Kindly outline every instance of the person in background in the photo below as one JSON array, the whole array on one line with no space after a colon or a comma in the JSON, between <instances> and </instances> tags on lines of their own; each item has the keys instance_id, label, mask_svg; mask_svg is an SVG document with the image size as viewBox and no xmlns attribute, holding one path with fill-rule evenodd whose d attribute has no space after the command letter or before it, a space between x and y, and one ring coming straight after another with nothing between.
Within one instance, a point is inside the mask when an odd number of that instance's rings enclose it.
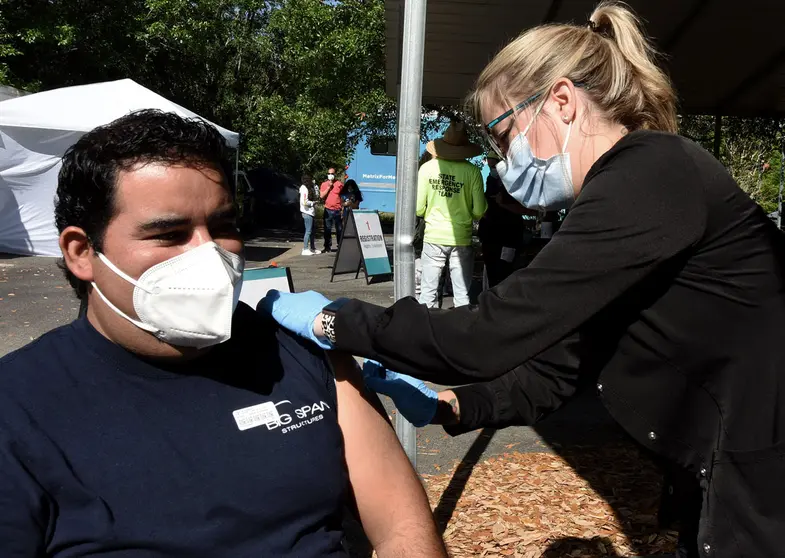
<instances>
[{"instance_id":1,"label":"person in background","mask_svg":"<svg viewBox=\"0 0 785 558\"><path fill-rule=\"evenodd\" d=\"M313 181L312 177L308 174L304 174L301 179L301 186L299 190L299 198L300 210L304 221L305 231L304 235L302 255L308 256L322 253L315 248L315 239L313 233L313 228L315 216L315 212L316 200L314 200L314 193L313 189L309 187Z\"/></svg>"},{"instance_id":2,"label":"person in background","mask_svg":"<svg viewBox=\"0 0 785 558\"><path fill-rule=\"evenodd\" d=\"M454 296L454 307L469 305L469 294L474 264L474 251L472 245L473 221L481 219L487 207L483 191L481 171L466 159L482 154L480 146L470 143L463 123L452 121L445 132L444 136L428 143L426 149L434 158L421 166L418 175L418 183L416 215L424 217L426 223L422 256L422 276L419 302L430 308L437 307L439 282L444 266L449 264Z\"/></svg>"},{"instance_id":3,"label":"person in background","mask_svg":"<svg viewBox=\"0 0 785 558\"><path fill-rule=\"evenodd\" d=\"M373 395L366 391L354 360L348 355L330 355L239 301L244 267L243 246L228 180L233 168L225 142L214 127L200 119L148 110L130 114L85 134L64 154L54 213L67 277L79 297L88 299L87 315L44 335L23 348L0 358L0 556L5 558L113 556L119 558L237 557L346 558L342 520L345 508L354 509L379 558L446 557L424 490Z\"/></svg>"},{"instance_id":4,"label":"person in background","mask_svg":"<svg viewBox=\"0 0 785 558\"><path fill-rule=\"evenodd\" d=\"M349 178L345 183L342 191L340 195L345 218L346 209L360 209L360 204L363 200L362 194L355 180Z\"/></svg>"},{"instance_id":5,"label":"person in background","mask_svg":"<svg viewBox=\"0 0 785 558\"><path fill-rule=\"evenodd\" d=\"M558 231L560 223L559 222L559 212L555 211L546 211L541 214L540 223L540 238L545 239L550 239Z\"/></svg>"},{"instance_id":6,"label":"person in background","mask_svg":"<svg viewBox=\"0 0 785 558\"><path fill-rule=\"evenodd\" d=\"M333 167L328 170L327 180L322 183L320 187L320 197L324 204L324 212L323 216L324 226L324 252L330 252L332 249L332 230L335 229L336 244L339 244L342 234L342 204L340 195L344 187L343 183L336 179L336 172Z\"/></svg>"},{"instance_id":7,"label":"person in background","mask_svg":"<svg viewBox=\"0 0 785 558\"><path fill-rule=\"evenodd\" d=\"M417 215L415 221L415 230L412 243L415 255L415 297L419 298L421 290L422 266L422 252L424 244L425 221L422 216ZM432 159L432 155L426 150L421 155L418 164L418 169Z\"/></svg>"},{"instance_id":8,"label":"person in background","mask_svg":"<svg viewBox=\"0 0 785 558\"><path fill-rule=\"evenodd\" d=\"M482 252L489 289L496 286L514 271L514 261L518 252L522 246L525 227L522 215L537 215L536 211L527 209L509 195L498 176L496 165L500 158L494 153L487 156L490 173L486 181L485 197L489 208L480 221L478 235L482 245Z\"/></svg>"}]
</instances>

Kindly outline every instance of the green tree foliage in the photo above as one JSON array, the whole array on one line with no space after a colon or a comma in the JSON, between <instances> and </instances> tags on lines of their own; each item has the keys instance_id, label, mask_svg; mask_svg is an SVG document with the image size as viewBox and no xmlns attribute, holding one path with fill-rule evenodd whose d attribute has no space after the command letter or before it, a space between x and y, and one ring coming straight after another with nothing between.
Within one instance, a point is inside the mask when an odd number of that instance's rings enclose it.
<instances>
[{"instance_id":1,"label":"green tree foliage","mask_svg":"<svg viewBox=\"0 0 785 558\"><path fill-rule=\"evenodd\" d=\"M776 211L778 202L780 157L782 132L779 123L776 119L724 117L722 121L719 159L727 168L742 189L768 212ZM714 116L696 115L680 117L680 133L699 143L713 153L715 134L715 120Z\"/></svg>"},{"instance_id":2,"label":"green tree foliage","mask_svg":"<svg viewBox=\"0 0 785 558\"><path fill-rule=\"evenodd\" d=\"M260 139L277 135L273 166L279 168L321 169L344 162L363 135L389 131L394 120L394 105L384 92L384 8L382 0L351 0L329 3L312 0L288 0L272 12L266 31L273 59L274 84L252 118L257 124L261 133L255 136ZM266 149L265 143L250 143L249 150L253 153Z\"/></svg>"},{"instance_id":3,"label":"green tree foliage","mask_svg":"<svg viewBox=\"0 0 785 558\"><path fill-rule=\"evenodd\" d=\"M317 171L345 162L362 136L390 132L395 117L394 104L384 93L384 0L353 0L325 2L318 0L127 0L0 0L0 82L33 91L128 77L170 99L226 127L241 132L243 139L241 154L244 164L250 167L261 165L297 176L302 170Z\"/></svg>"},{"instance_id":4,"label":"green tree foliage","mask_svg":"<svg viewBox=\"0 0 785 558\"><path fill-rule=\"evenodd\" d=\"M18 55L19 51L12 46L12 36L8 31L8 25L3 10L6 4L6 0L0 0L0 84L8 83L10 81L9 74L9 69L5 60L10 57Z\"/></svg>"}]
</instances>

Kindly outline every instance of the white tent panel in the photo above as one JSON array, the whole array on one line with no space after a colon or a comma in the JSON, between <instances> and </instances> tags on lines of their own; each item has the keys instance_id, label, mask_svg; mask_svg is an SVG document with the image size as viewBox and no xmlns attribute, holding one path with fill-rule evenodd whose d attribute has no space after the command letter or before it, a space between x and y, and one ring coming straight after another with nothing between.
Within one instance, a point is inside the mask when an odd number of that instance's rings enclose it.
<instances>
[{"instance_id":1,"label":"white tent panel","mask_svg":"<svg viewBox=\"0 0 785 558\"><path fill-rule=\"evenodd\" d=\"M85 133L136 110L154 108L188 117L199 116L127 79L118 81L58 89L0 102L0 252L28 255L59 256L58 236L54 221L54 201L62 154ZM236 148L239 143L239 134L213 124L226 140L229 146Z\"/></svg>"},{"instance_id":2,"label":"white tent panel","mask_svg":"<svg viewBox=\"0 0 785 558\"><path fill-rule=\"evenodd\" d=\"M81 136L83 132L60 132L53 136L38 130L27 130L12 137L0 129L0 252L30 255L59 256L58 235L54 222L54 200L58 174L61 167L61 154ZM28 146L34 146L32 151Z\"/></svg>"},{"instance_id":3,"label":"white tent panel","mask_svg":"<svg viewBox=\"0 0 785 558\"><path fill-rule=\"evenodd\" d=\"M161 96L129 79L56 89L5 101L0 106L0 127L6 126L77 131L86 132L136 110L152 108L175 113L185 117L200 117L197 114ZM226 140L230 147L236 148L239 143L239 134L211 123L216 127Z\"/></svg>"}]
</instances>

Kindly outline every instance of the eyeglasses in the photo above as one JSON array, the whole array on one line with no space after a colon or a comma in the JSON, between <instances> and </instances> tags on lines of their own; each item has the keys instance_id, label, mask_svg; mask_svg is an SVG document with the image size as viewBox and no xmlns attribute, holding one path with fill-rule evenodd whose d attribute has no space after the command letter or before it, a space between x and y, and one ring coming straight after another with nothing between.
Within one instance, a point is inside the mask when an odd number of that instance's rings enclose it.
<instances>
[{"instance_id":1,"label":"eyeglasses","mask_svg":"<svg viewBox=\"0 0 785 558\"><path fill-rule=\"evenodd\" d=\"M484 134L489 144L494 151L503 161L506 155L505 150L502 149L494 138L491 129L512 115L525 109L537 100L543 93L537 93L494 119L483 128Z\"/></svg>"},{"instance_id":2,"label":"eyeglasses","mask_svg":"<svg viewBox=\"0 0 785 558\"><path fill-rule=\"evenodd\" d=\"M500 158L504 160L507 152L501 148L491 132L492 128L515 113L523 110L529 106L540 97L542 96L542 93L537 93L514 107L493 120L485 126L481 128L483 134L491 147ZM591 89L585 83L574 81L573 86L587 90ZM509 127L503 135L500 137L507 137L509 131Z\"/></svg>"}]
</instances>

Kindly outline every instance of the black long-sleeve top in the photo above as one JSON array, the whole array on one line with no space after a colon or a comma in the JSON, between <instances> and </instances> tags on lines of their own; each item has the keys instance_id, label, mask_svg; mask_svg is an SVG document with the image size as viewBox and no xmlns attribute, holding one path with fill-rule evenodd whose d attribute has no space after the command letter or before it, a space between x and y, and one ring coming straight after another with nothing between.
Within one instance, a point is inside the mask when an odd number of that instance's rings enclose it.
<instances>
[{"instance_id":1,"label":"black long-sleeve top","mask_svg":"<svg viewBox=\"0 0 785 558\"><path fill-rule=\"evenodd\" d=\"M452 388L460 405L459 424L445 425L445 431L451 435L457 435L480 428L503 428L516 425L533 425L559 408L582 388L596 380L596 371L588 368L592 366L590 358L581 359L579 355L581 344L579 335L573 335L507 373L491 380Z\"/></svg>"},{"instance_id":2,"label":"black long-sleeve top","mask_svg":"<svg viewBox=\"0 0 785 558\"><path fill-rule=\"evenodd\" d=\"M591 167L581 192L558 233L529 266L480 296L477 309L430 310L408 297L387 308L352 300L339 309L336 319L337 348L381 361L388 368L447 385L496 378L518 367L531 367L531 360L572 334L581 335L582 355L590 354L600 374L597 387L610 414L641 443L704 479L706 498L699 542L717 557L778 555L776 532L785 532L785 298L785 242L782 234L712 156L687 139L665 133L638 131L623 138ZM542 388L533 404L540 408L560 399Z\"/></svg>"}]
</instances>

